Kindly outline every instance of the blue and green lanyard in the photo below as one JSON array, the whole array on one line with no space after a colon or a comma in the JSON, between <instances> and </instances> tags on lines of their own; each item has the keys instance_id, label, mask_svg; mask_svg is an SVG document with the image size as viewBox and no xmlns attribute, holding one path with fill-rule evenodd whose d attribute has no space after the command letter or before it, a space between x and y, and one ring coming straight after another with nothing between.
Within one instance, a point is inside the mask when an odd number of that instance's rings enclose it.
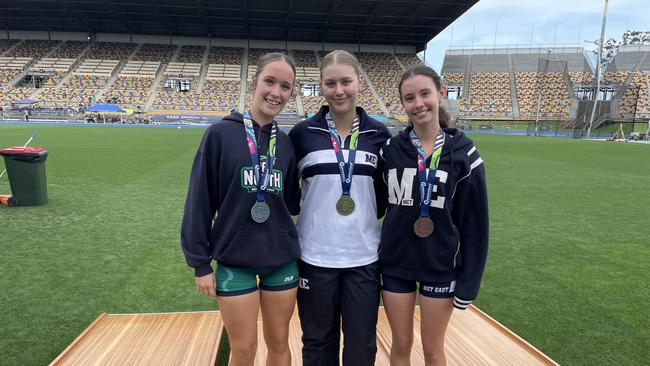
<instances>
[{"instance_id":1,"label":"blue and green lanyard","mask_svg":"<svg viewBox=\"0 0 650 366\"><path fill-rule=\"evenodd\" d=\"M432 191L435 184L436 171L439 163L440 157L445 140L445 133L440 128L435 140L434 147L429 166L429 170L428 175L426 169L426 155L421 143L414 130L410 130L410 138L418 153L418 176L420 191L420 217L429 217L430 204Z\"/></svg>"},{"instance_id":2,"label":"blue and green lanyard","mask_svg":"<svg viewBox=\"0 0 650 366\"><path fill-rule=\"evenodd\" d=\"M260 156L258 152L258 147L251 116L249 112L246 112L243 117L248 145L257 186L257 202L265 202L265 193L269 183L270 175L274 164L276 153L277 122L274 120L272 123L271 134L268 147L268 152L265 166L262 170L260 159ZM264 171L260 175L260 170Z\"/></svg>"},{"instance_id":3,"label":"blue and green lanyard","mask_svg":"<svg viewBox=\"0 0 650 366\"><path fill-rule=\"evenodd\" d=\"M331 113L329 111L326 115L330 136L331 142L336 155L340 176L342 188L342 196L350 196L351 185L352 181L359 134L359 117L356 115L352 125L349 148L348 161L347 163L345 162L342 151L343 143L339 135Z\"/></svg>"}]
</instances>

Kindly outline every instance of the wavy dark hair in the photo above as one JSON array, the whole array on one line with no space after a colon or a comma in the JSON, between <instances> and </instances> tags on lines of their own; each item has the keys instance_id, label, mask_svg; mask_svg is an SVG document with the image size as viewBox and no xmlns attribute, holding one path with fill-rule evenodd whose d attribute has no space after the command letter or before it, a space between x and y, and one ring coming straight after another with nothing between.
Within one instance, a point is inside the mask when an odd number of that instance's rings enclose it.
<instances>
[{"instance_id":1,"label":"wavy dark hair","mask_svg":"<svg viewBox=\"0 0 650 366\"><path fill-rule=\"evenodd\" d=\"M439 91L442 86L442 81L440 77L435 70L423 64L419 64L409 68L402 73L400 81L398 85L398 89L401 101L403 105L401 86L402 87L403 82L415 76L420 75L431 78ZM446 128L450 127L451 123L451 117L443 107L439 104L439 124L442 128Z\"/></svg>"}]
</instances>

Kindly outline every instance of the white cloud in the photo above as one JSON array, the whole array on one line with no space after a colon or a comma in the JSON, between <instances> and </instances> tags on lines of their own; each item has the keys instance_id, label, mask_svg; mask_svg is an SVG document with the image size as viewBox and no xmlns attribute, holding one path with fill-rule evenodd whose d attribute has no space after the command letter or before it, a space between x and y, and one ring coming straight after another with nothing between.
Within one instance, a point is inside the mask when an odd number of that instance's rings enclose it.
<instances>
[{"instance_id":1,"label":"white cloud","mask_svg":"<svg viewBox=\"0 0 650 366\"><path fill-rule=\"evenodd\" d=\"M604 2L599 3L598 1L590 0L528 0L524 1L516 0L481 0L475 7L478 9L497 9L510 8L515 11L520 12L536 13L541 16L549 14L581 13L590 12L601 13Z\"/></svg>"},{"instance_id":2,"label":"white cloud","mask_svg":"<svg viewBox=\"0 0 650 366\"><path fill-rule=\"evenodd\" d=\"M438 70L442 65L444 52L453 42L453 46L490 46L494 44L495 24L497 27L497 45L530 45L532 29L532 43L537 44L578 44L588 49L592 46L583 42L585 40L594 40L599 37L605 0L480 0L477 4L453 23L453 40L451 26L444 30L428 44L427 62ZM650 30L649 0L611 0L609 4L606 38L620 38L626 29Z\"/></svg>"}]
</instances>

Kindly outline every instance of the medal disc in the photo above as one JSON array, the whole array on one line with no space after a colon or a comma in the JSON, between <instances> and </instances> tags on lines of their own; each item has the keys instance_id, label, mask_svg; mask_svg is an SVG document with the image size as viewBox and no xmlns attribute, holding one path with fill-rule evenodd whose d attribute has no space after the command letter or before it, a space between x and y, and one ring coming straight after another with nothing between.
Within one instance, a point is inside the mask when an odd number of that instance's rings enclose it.
<instances>
[{"instance_id":1,"label":"medal disc","mask_svg":"<svg viewBox=\"0 0 650 366\"><path fill-rule=\"evenodd\" d=\"M267 203L265 202L256 202L254 206L251 209L251 218L257 223L262 223L266 221L270 216L270 209Z\"/></svg>"},{"instance_id":2,"label":"medal disc","mask_svg":"<svg viewBox=\"0 0 650 366\"><path fill-rule=\"evenodd\" d=\"M416 221L413 228L416 235L421 238L425 238L429 236L433 233L434 229L434 225L432 220L428 217L419 217Z\"/></svg>"},{"instance_id":3,"label":"medal disc","mask_svg":"<svg viewBox=\"0 0 650 366\"><path fill-rule=\"evenodd\" d=\"M339 214L345 216L349 215L354 211L355 207L355 203L353 199L349 196L341 196L338 200L336 204L336 209Z\"/></svg>"}]
</instances>

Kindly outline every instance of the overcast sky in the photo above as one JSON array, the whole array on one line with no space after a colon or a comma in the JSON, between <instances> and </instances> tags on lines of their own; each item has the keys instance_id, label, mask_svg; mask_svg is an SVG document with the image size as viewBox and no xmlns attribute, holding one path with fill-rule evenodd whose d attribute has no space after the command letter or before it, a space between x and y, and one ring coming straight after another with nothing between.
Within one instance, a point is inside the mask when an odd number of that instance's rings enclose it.
<instances>
[{"instance_id":1,"label":"overcast sky","mask_svg":"<svg viewBox=\"0 0 650 366\"><path fill-rule=\"evenodd\" d=\"M496 29L496 45L529 45L532 39L532 44L561 45L580 43L586 50L595 47L583 41L599 39L605 0L480 0L477 4L459 18L430 42L427 47L426 62L440 72L445 50L450 47L473 46L492 46L495 42ZM606 29L606 39L611 38L620 39L625 29L650 31L650 0L610 0ZM423 57L422 51L418 56Z\"/></svg>"}]
</instances>

